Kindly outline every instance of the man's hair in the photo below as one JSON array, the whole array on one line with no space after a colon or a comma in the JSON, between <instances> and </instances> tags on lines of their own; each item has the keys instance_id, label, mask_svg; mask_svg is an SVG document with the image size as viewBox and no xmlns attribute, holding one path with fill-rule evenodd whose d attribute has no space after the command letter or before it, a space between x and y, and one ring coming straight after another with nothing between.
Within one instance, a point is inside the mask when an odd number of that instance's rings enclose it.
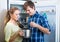
<instances>
[{"instance_id":1,"label":"man's hair","mask_svg":"<svg viewBox=\"0 0 60 42\"><path fill-rule=\"evenodd\" d=\"M35 9L35 6L33 2L32 1L28 1L24 3L24 9L26 10L28 6L32 8L34 7Z\"/></svg>"}]
</instances>

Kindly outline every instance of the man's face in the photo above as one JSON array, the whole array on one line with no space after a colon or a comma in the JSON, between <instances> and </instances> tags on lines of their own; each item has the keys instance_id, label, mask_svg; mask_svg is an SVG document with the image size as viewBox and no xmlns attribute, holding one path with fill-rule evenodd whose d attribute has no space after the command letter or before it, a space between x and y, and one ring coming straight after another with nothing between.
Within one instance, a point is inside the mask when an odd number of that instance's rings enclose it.
<instances>
[{"instance_id":1,"label":"man's face","mask_svg":"<svg viewBox=\"0 0 60 42\"><path fill-rule=\"evenodd\" d=\"M35 10L34 11L34 7L32 8L28 6L26 10L26 13L30 15L30 16L33 15Z\"/></svg>"}]
</instances>

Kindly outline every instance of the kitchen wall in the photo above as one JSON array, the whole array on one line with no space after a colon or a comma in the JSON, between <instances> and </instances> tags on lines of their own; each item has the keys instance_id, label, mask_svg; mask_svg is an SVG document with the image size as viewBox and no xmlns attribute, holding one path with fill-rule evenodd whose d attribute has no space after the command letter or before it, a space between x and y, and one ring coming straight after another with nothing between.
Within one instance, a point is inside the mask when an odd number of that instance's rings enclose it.
<instances>
[{"instance_id":1,"label":"kitchen wall","mask_svg":"<svg viewBox=\"0 0 60 42\"><path fill-rule=\"evenodd\" d=\"M57 4L57 8L58 20L59 18L58 23L58 27L59 25L58 30L58 36L59 40L58 38L59 42L60 42L60 1L59 3L60 0L58 0Z\"/></svg>"},{"instance_id":2,"label":"kitchen wall","mask_svg":"<svg viewBox=\"0 0 60 42\"><path fill-rule=\"evenodd\" d=\"M0 0L0 42L4 42L4 34L3 29L4 25L3 22L6 11L7 7L7 0Z\"/></svg>"}]
</instances>

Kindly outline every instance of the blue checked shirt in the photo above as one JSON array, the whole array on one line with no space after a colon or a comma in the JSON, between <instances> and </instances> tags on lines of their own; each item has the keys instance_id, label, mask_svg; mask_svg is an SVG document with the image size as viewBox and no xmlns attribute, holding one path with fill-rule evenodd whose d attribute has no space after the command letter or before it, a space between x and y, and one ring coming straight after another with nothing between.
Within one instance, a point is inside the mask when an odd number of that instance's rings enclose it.
<instances>
[{"instance_id":1,"label":"blue checked shirt","mask_svg":"<svg viewBox=\"0 0 60 42\"><path fill-rule=\"evenodd\" d=\"M39 14L38 14L37 10L36 12L33 16L29 17L28 22L28 26L31 31L31 36L28 41L29 42L44 42L44 33L39 30L38 28L34 28L30 26L30 22L35 22L35 23L40 25L44 27L49 29L49 27L50 27L48 23L47 18L46 16L42 16Z\"/></svg>"}]
</instances>

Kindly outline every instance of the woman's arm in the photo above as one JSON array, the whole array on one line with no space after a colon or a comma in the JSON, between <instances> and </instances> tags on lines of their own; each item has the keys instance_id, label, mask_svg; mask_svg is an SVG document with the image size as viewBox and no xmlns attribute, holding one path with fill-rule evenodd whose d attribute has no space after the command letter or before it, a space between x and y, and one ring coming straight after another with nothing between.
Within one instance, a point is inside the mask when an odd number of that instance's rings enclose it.
<instances>
[{"instance_id":1,"label":"woman's arm","mask_svg":"<svg viewBox=\"0 0 60 42\"><path fill-rule=\"evenodd\" d=\"M17 36L23 36L23 31L21 30L22 31L18 30L12 37L11 35L9 42L13 42Z\"/></svg>"},{"instance_id":2,"label":"woman's arm","mask_svg":"<svg viewBox=\"0 0 60 42\"><path fill-rule=\"evenodd\" d=\"M17 31L14 35L10 37L9 42L13 42L18 35L19 37L18 32L20 31Z\"/></svg>"}]
</instances>

